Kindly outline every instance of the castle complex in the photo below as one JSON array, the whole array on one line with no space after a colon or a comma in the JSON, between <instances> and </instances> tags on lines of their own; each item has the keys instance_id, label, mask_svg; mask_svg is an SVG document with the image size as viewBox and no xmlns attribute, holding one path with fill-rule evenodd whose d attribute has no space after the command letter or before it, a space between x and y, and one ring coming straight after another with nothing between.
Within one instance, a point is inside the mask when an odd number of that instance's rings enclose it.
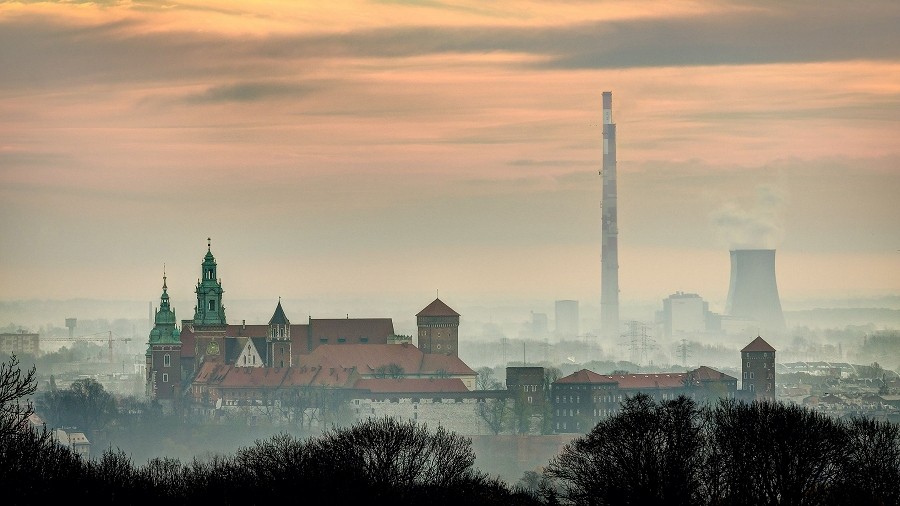
<instances>
[{"instance_id":1,"label":"castle complex","mask_svg":"<svg viewBox=\"0 0 900 506\"><path fill-rule=\"evenodd\" d=\"M291 323L279 300L268 323L264 325L231 324L227 322L221 280L218 276L216 261L209 244L201 266L201 277L195 289L197 299L193 319L182 321L179 331L174 310L170 305L165 274L160 302L149 337L146 359L146 392L149 398L172 410L201 405L238 405L259 396L285 395L293 389L327 388L385 390L378 380L394 379L394 385L426 391L466 392L474 390L476 373L458 358L459 314L437 298L417 314L419 348L413 346L411 336L396 335L391 318L365 318L309 319L303 323Z\"/></svg>"},{"instance_id":2,"label":"castle complex","mask_svg":"<svg viewBox=\"0 0 900 506\"><path fill-rule=\"evenodd\" d=\"M685 393L694 398L735 397L737 379L704 366L686 373L601 375L585 369L554 381L545 376L543 367L507 367L506 390L475 390L477 374L458 357L460 314L437 297L417 313L417 346L410 336L396 335L391 318L366 318L308 319L302 323L293 323L278 300L267 324L228 323L216 261L209 244L195 290L197 300L192 319L178 321L169 300L166 273L146 352L146 395L167 411L179 411L212 420L230 416L245 416L249 423L291 424L309 430L368 417L395 416L470 435L513 433L584 432L602 419L616 413L623 398L641 391L663 401ZM774 350L759 338L742 351L745 390L753 389L757 395L773 392Z\"/></svg>"}]
</instances>

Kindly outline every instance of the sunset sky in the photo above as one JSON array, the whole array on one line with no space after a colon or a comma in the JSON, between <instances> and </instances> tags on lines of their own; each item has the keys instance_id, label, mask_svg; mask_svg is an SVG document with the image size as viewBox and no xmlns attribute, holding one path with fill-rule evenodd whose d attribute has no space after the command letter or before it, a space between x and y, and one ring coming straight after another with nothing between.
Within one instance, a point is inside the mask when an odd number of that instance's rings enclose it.
<instances>
[{"instance_id":1,"label":"sunset sky","mask_svg":"<svg viewBox=\"0 0 900 506\"><path fill-rule=\"evenodd\" d=\"M412 297L426 305L439 289L444 300L575 299L597 305L600 291L601 92L611 90L618 140L620 283L622 301L659 300L676 291L697 292L721 311L728 290L729 248L776 248L778 287L783 300L900 295L900 1L514 1L108 1L0 2L0 233L0 300L91 298L158 301L164 267L173 299L191 301L209 236L228 300L333 297L384 299ZM192 308L180 307L178 318L190 318Z\"/></svg>"}]
</instances>

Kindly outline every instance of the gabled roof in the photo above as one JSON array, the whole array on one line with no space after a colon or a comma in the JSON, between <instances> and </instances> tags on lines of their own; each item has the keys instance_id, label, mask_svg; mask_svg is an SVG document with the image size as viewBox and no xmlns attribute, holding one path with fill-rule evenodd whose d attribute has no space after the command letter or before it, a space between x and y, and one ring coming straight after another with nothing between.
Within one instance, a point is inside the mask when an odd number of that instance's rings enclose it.
<instances>
[{"instance_id":1,"label":"gabled roof","mask_svg":"<svg viewBox=\"0 0 900 506\"><path fill-rule=\"evenodd\" d=\"M553 383L567 384L602 383L606 384L611 383L616 383L616 381L609 378L611 377L601 375L586 369L582 369L565 377L561 378Z\"/></svg>"},{"instance_id":2,"label":"gabled roof","mask_svg":"<svg viewBox=\"0 0 900 506\"><path fill-rule=\"evenodd\" d=\"M703 381L715 381L732 380L736 381L737 379L731 376L706 366L700 366L700 367L688 373L692 380Z\"/></svg>"},{"instance_id":3,"label":"gabled roof","mask_svg":"<svg viewBox=\"0 0 900 506\"><path fill-rule=\"evenodd\" d=\"M278 303L273 315L270 319L268 325L288 325L289 321L285 315L279 298Z\"/></svg>"},{"instance_id":4,"label":"gabled roof","mask_svg":"<svg viewBox=\"0 0 900 506\"><path fill-rule=\"evenodd\" d=\"M776 350L763 339L759 335L753 341L742 349L741 352L775 352Z\"/></svg>"},{"instance_id":5,"label":"gabled roof","mask_svg":"<svg viewBox=\"0 0 900 506\"><path fill-rule=\"evenodd\" d=\"M433 301L416 315L417 317L422 316L460 316L459 314L448 306L438 298Z\"/></svg>"},{"instance_id":6,"label":"gabled roof","mask_svg":"<svg viewBox=\"0 0 900 506\"><path fill-rule=\"evenodd\" d=\"M418 378L405 378L401 379L358 379L353 387L359 390L367 390L373 393L437 393L454 392L465 393L470 391L465 386L461 379L457 378L436 379Z\"/></svg>"},{"instance_id":7,"label":"gabled roof","mask_svg":"<svg viewBox=\"0 0 900 506\"><path fill-rule=\"evenodd\" d=\"M737 380L735 378L705 366L701 366L697 369L686 373L656 373L613 375L603 375L584 369L578 371L554 382L554 384L617 384L619 389L645 389L678 388L684 387L688 378L697 381L708 381Z\"/></svg>"}]
</instances>

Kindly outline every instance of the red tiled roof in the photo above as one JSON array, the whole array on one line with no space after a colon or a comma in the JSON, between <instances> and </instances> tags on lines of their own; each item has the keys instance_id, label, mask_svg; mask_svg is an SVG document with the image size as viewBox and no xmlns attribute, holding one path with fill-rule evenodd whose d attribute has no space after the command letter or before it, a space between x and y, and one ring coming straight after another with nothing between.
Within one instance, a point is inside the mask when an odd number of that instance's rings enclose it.
<instances>
[{"instance_id":1,"label":"red tiled roof","mask_svg":"<svg viewBox=\"0 0 900 506\"><path fill-rule=\"evenodd\" d=\"M310 386L320 386L346 388L351 387L354 381L360 377L355 369L349 368L321 366L316 374L311 379Z\"/></svg>"},{"instance_id":2,"label":"red tiled roof","mask_svg":"<svg viewBox=\"0 0 900 506\"><path fill-rule=\"evenodd\" d=\"M561 378L553 383L570 384L595 383L613 383L616 381L608 379L611 377L601 375L586 369L582 369L565 377Z\"/></svg>"},{"instance_id":3,"label":"red tiled roof","mask_svg":"<svg viewBox=\"0 0 900 506\"><path fill-rule=\"evenodd\" d=\"M227 374L232 367L218 362L204 362L201 366L198 372L195 376L193 380L194 383L207 383L211 384L220 382Z\"/></svg>"},{"instance_id":4,"label":"red tiled roof","mask_svg":"<svg viewBox=\"0 0 900 506\"><path fill-rule=\"evenodd\" d=\"M428 378L404 378L402 379L358 379L353 387L360 390L367 390L373 393L433 393L456 392L469 392L460 378L426 379Z\"/></svg>"},{"instance_id":5,"label":"red tiled roof","mask_svg":"<svg viewBox=\"0 0 900 506\"><path fill-rule=\"evenodd\" d=\"M775 352L776 350L764 340L759 336L740 351L743 352Z\"/></svg>"},{"instance_id":6,"label":"red tiled roof","mask_svg":"<svg viewBox=\"0 0 900 506\"><path fill-rule=\"evenodd\" d=\"M219 385L224 388L273 388L282 385L288 370L287 368L245 367L231 367Z\"/></svg>"},{"instance_id":7,"label":"red tiled roof","mask_svg":"<svg viewBox=\"0 0 900 506\"><path fill-rule=\"evenodd\" d=\"M437 298L415 316L460 316L459 314L448 306L438 298Z\"/></svg>"},{"instance_id":8,"label":"red tiled roof","mask_svg":"<svg viewBox=\"0 0 900 506\"><path fill-rule=\"evenodd\" d=\"M387 337L394 334L392 318L367 318L339 319L309 319L309 325L313 340L345 338L355 341L362 337L367 337L370 343L375 342L386 343ZM293 336L294 330L293 325L291 331Z\"/></svg>"},{"instance_id":9,"label":"red tiled roof","mask_svg":"<svg viewBox=\"0 0 900 506\"><path fill-rule=\"evenodd\" d=\"M473 370L457 356L445 354L423 354L422 364L419 372L425 374L431 374L441 370L445 371L450 374L457 375L473 375L477 373Z\"/></svg>"},{"instance_id":10,"label":"red tiled roof","mask_svg":"<svg viewBox=\"0 0 900 506\"><path fill-rule=\"evenodd\" d=\"M602 375L583 369L554 382L561 384L607 384L616 383L620 389L669 388L683 388L687 373L630 374L622 375Z\"/></svg>"},{"instance_id":11,"label":"red tiled roof","mask_svg":"<svg viewBox=\"0 0 900 506\"><path fill-rule=\"evenodd\" d=\"M620 389L638 389L677 388L684 387L687 373L660 373L656 374L636 374L618 375L606 376L617 381Z\"/></svg>"},{"instance_id":12,"label":"red tiled roof","mask_svg":"<svg viewBox=\"0 0 900 506\"><path fill-rule=\"evenodd\" d=\"M302 366L288 368L288 372L284 382L284 387L296 387L307 386L313 384L315 378L322 369L319 367L312 367Z\"/></svg>"},{"instance_id":13,"label":"red tiled roof","mask_svg":"<svg viewBox=\"0 0 900 506\"><path fill-rule=\"evenodd\" d=\"M702 381L709 381L736 380L736 378L713 369L706 366L700 366L700 367L688 373L692 379Z\"/></svg>"},{"instance_id":14,"label":"red tiled roof","mask_svg":"<svg viewBox=\"0 0 900 506\"><path fill-rule=\"evenodd\" d=\"M397 364L407 373L417 373L421 368L423 353L413 345L407 344L359 344L337 345L326 344L316 347L310 354L301 356L299 360L302 365L347 368L354 368L361 374L366 375L373 374L379 367Z\"/></svg>"}]
</instances>

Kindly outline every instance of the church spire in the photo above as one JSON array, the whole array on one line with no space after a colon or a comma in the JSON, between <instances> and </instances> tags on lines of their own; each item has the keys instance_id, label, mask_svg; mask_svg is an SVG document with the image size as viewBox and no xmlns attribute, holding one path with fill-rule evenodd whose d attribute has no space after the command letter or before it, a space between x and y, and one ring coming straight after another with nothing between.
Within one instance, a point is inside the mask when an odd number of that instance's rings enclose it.
<instances>
[{"instance_id":1,"label":"church spire","mask_svg":"<svg viewBox=\"0 0 900 506\"><path fill-rule=\"evenodd\" d=\"M197 295L197 304L195 308L194 325L225 325L226 321L222 298L223 290L216 271L217 266L215 258L211 252L211 238L208 237L208 250L201 265L201 272L202 276L198 283L195 291Z\"/></svg>"}]
</instances>

